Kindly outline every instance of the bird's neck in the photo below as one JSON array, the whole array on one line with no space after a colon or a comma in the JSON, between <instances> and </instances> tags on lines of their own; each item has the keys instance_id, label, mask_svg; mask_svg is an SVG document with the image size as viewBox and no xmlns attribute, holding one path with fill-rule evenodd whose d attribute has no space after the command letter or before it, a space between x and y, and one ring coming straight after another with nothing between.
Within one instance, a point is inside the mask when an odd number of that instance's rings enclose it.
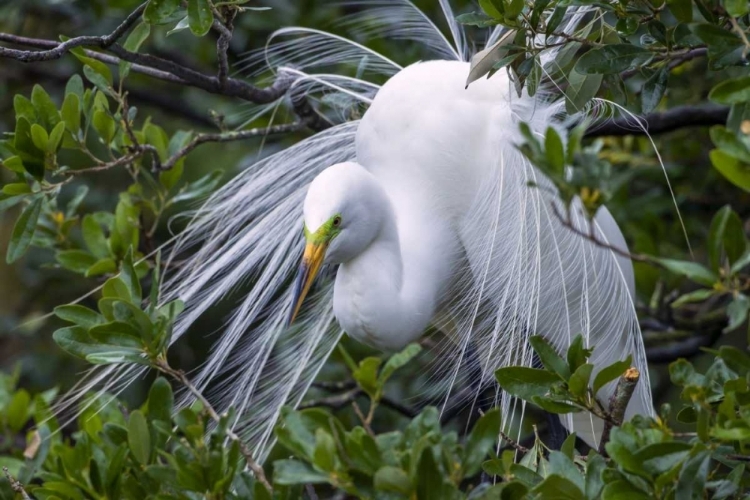
<instances>
[{"instance_id":1,"label":"bird's neck","mask_svg":"<svg viewBox=\"0 0 750 500\"><path fill-rule=\"evenodd\" d=\"M396 350L419 338L431 320L433 304L420 304L421 300L411 292L415 288L406 283L409 273L404 267L398 229L392 210L388 210L379 232L370 245L356 257L340 265L337 275L334 294L334 311L341 325L347 333L358 340L383 350Z\"/></svg>"}]
</instances>

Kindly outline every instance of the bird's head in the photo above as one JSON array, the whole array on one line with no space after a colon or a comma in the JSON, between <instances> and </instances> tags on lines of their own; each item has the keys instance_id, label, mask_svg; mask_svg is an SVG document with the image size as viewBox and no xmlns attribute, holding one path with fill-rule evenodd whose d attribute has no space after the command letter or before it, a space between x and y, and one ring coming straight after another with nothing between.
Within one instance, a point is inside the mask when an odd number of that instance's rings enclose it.
<instances>
[{"instance_id":1,"label":"bird's head","mask_svg":"<svg viewBox=\"0 0 750 500\"><path fill-rule=\"evenodd\" d=\"M373 241L382 223L383 213L389 206L385 193L371 174L357 163L349 162L331 166L320 173L313 181L308 190L304 204L304 227L305 247L294 287L293 307L288 323L293 322L323 263L338 264L346 262L356 257Z\"/></svg>"}]
</instances>

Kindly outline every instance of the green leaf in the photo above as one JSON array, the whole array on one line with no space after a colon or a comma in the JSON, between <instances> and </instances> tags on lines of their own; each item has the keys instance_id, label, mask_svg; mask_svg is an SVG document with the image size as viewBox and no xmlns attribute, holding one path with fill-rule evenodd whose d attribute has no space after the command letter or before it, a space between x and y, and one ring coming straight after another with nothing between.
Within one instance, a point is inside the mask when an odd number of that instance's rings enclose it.
<instances>
[{"instance_id":1,"label":"green leaf","mask_svg":"<svg viewBox=\"0 0 750 500\"><path fill-rule=\"evenodd\" d=\"M121 321L112 321L107 323L97 325L90 328L88 333L93 339L102 344L120 347L132 348L138 350L142 350L143 343L140 337L139 329L129 323Z\"/></svg>"},{"instance_id":2,"label":"green leaf","mask_svg":"<svg viewBox=\"0 0 750 500\"><path fill-rule=\"evenodd\" d=\"M575 372L571 376L568 382L569 392L575 396L582 397L586 394L590 377L594 367L591 363L585 363L577 368Z\"/></svg>"},{"instance_id":3,"label":"green leaf","mask_svg":"<svg viewBox=\"0 0 750 500\"><path fill-rule=\"evenodd\" d=\"M719 281L718 276L706 267L698 263L688 261L684 261L672 259L654 258L656 262L669 271L686 277L691 280L704 285L710 286Z\"/></svg>"},{"instance_id":4,"label":"green leaf","mask_svg":"<svg viewBox=\"0 0 750 500\"><path fill-rule=\"evenodd\" d=\"M11 237L6 256L6 263L13 263L25 254L31 244L36 228L43 204L43 197L37 197L32 199L31 203L24 209L14 226Z\"/></svg>"},{"instance_id":5,"label":"green leaf","mask_svg":"<svg viewBox=\"0 0 750 500\"><path fill-rule=\"evenodd\" d=\"M80 104L79 97L73 93L68 93L66 96L61 109L62 118L66 129L72 134L74 138L77 138L80 130Z\"/></svg>"},{"instance_id":6,"label":"green leaf","mask_svg":"<svg viewBox=\"0 0 750 500\"><path fill-rule=\"evenodd\" d=\"M91 327L102 323L103 319L100 314L93 310L83 306L75 304L69 304L67 305L59 306L54 309L55 315L61 319L78 325L87 329Z\"/></svg>"},{"instance_id":7,"label":"green leaf","mask_svg":"<svg viewBox=\"0 0 750 500\"><path fill-rule=\"evenodd\" d=\"M354 378L360 386L370 397L375 398L379 392L378 377L378 369L381 363L381 359L374 357L368 357L361 361L358 367L352 374Z\"/></svg>"},{"instance_id":8,"label":"green leaf","mask_svg":"<svg viewBox=\"0 0 750 500\"><path fill-rule=\"evenodd\" d=\"M631 482L624 480L618 480L609 483L608 482L602 491L601 500L653 500L653 498L635 486Z\"/></svg>"},{"instance_id":9,"label":"green leaf","mask_svg":"<svg viewBox=\"0 0 750 500\"><path fill-rule=\"evenodd\" d=\"M620 73L634 67L645 66L653 57L653 52L637 46L629 44L612 44L591 50L582 55L575 67L576 71L582 74L609 74Z\"/></svg>"},{"instance_id":10,"label":"green leaf","mask_svg":"<svg viewBox=\"0 0 750 500\"><path fill-rule=\"evenodd\" d=\"M737 186L746 191L750 192L750 168L742 164L735 158L718 149L710 150L709 156L714 167L728 180Z\"/></svg>"},{"instance_id":11,"label":"green leaf","mask_svg":"<svg viewBox=\"0 0 750 500\"><path fill-rule=\"evenodd\" d=\"M0 165L1 165L16 173L24 174L26 171L23 165L22 159L18 156L13 156L0 160Z\"/></svg>"},{"instance_id":12,"label":"green leaf","mask_svg":"<svg viewBox=\"0 0 750 500\"><path fill-rule=\"evenodd\" d=\"M571 374L569 366L566 362L557 352L542 336L535 335L530 337L529 341L534 350L537 354L543 366L548 370L556 373L560 376L562 380L568 380Z\"/></svg>"},{"instance_id":13,"label":"green leaf","mask_svg":"<svg viewBox=\"0 0 750 500\"><path fill-rule=\"evenodd\" d=\"M496 445L501 423L500 414L498 408L493 408L482 416L474 426L467 440L464 450L464 456L462 464L465 472L463 476L468 477L476 475L480 470L482 464L486 459L488 454Z\"/></svg>"},{"instance_id":14,"label":"green leaf","mask_svg":"<svg viewBox=\"0 0 750 500\"><path fill-rule=\"evenodd\" d=\"M278 460L274 462L274 471L273 480L274 484L283 485L314 484L328 483L328 476L315 470L309 465L298 460L289 459L287 460Z\"/></svg>"},{"instance_id":15,"label":"green leaf","mask_svg":"<svg viewBox=\"0 0 750 500\"><path fill-rule=\"evenodd\" d=\"M49 141L49 137L47 131L41 126L37 124L31 124L31 136L33 143L35 147L42 151L47 151L47 146Z\"/></svg>"},{"instance_id":16,"label":"green leaf","mask_svg":"<svg viewBox=\"0 0 750 500\"><path fill-rule=\"evenodd\" d=\"M456 17L456 21L461 24L465 25L469 25L481 27L487 27L497 25L498 21L492 17L488 16L483 12L472 12L462 14Z\"/></svg>"},{"instance_id":17,"label":"green leaf","mask_svg":"<svg viewBox=\"0 0 750 500\"><path fill-rule=\"evenodd\" d=\"M600 389L610 382L617 379L623 375L627 369L631 367L632 361L632 355L629 355L625 360L616 362L604 368L595 376L592 388L595 395L599 392Z\"/></svg>"},{"instance_id":18,"label":"green leaf","mask_svg":"<svg viewBox=\"0 0 750 500\"><path fill-rule=\"evenodd\" d=\"M315 446L313 454L313 464L318 469L329 473L334 472L339 464L338 453L335 442L331 434L327 432L324 429L320 428L315 431Z\"/></svg>"},{"instance_id":19,"label":"green leaf","mask_svg":"<svg viewBox=\"0 0 750 500\"><path fill-rule=\"evenodd\" d=\"M125 284L120 278L119 276L115 276L106 281L102 288L102 296L105 298L114 298L129 302L132 298L129 288Z\"/></svg>"},{"instance_id":20,"label":"green leaf","mask_svg":"<svg viewBox=\"0 0 750 500\"><path fill-rule=\"evenodd\" d=\"M571 343L567 353L567 360L570 372L575 372L578 368L585 363L591 354L592 350L584 347L583 335L577 334Z\"/></svg>"},{"instance_id":21,"label":"green leaf","mask_svg":"<svg viewBox=\"0 0 750 500\"><path fill-rule=\"evenodd\" d=\"M687 303L701 302L705 300L714 295L715 291L712 289L699 289L692 292L690 292L679 297L678 299L671 303L671 307L678 307Z\"/></svg>"},{"instance_id":22,"label":"green leaf","mask_svg":"<svg viewBox=\"0 0 750 500\"><path fill-rule=\"evenodd\" d=\"M143 465L148 464L150 455L151 443L150 434L147 422L143 414L140 410L135 410L130 415L128 423L128 441L129 447L133 455L138 462Z\"/></svg>"},{"instance_id":23,"label":"green leaf","mask_svg":"<svg viewBox=\"0 0 750 500\"><path fill-rule=\"evenodd\" d=\"M596 500L599 496L604 486L604 482L602 477L602 473L607 467L605 459L600 455L591 450L586 461L585 488L586 498L589 500Z\"/></svg>"},{"instance_id":24,"label":"green leaf","mask_svg":"<svg viewBox=\"0 0 750 500\"><path fill-rule=\"evenodd\" d=\"M26 390L22 389L16 392L13 395L4 411L8 426L13 433L17 433L21 431L29 417L31 398L29 394Z\"/></svg>"},{"instance_id":25,"label":"green leaf","mask_svg":"<svg viewBox=\"0 0 750 500\"><path fill-rule=\"evenodd\" d=\"M148 37L150 33L150 25L144 22L140 22L130 33L124 44L124 48L132 52L138 52L142 44ZM127 78L132 64L121 60L119 64L119 73L121 81ZM145 10L144 12L144 18L145 16Z\"/></svg>"},{"instance_id":26,"label":"green leaf","mask_svg":"<svg viewBox=\"0 0 750 500\"><path fill-rule=\"evenodd\" d=\"M208 0L188 0L188 20L191 31L197 36L204 36L210 29L214 19L213 17L213 13L210 8Z\"/></svg>"},{"instance_id":27,"label":"green leaf","mask_svg":"<svg viewBox=\"0 0 750 500\"><path fill-rule=\"evenodd\" d=\"M675 493L675 498L682 500L699 500L704 498L705 484L708 473L710 461L710 452L706 451L701 451L685 462L680 472Z\"/></svg>"},{"instance_id":28,"label":"green leaf","mask_svg":"<svg viewBox=\"0 0 750 500\"><path fill-rule=\"evenodd\" d=\"M115 256L124 257L129 247L138 248L139 232L140 225L139 220L139 208L133 204L129 195L121 193L119 202L115 210L115 217L113 226L109 241L110 245L110 249Z\"/></svg>"},{"instance_id":29,"label":"green leaf","mask_svg":"<svg viewBox=\"0 0 750 500\"><path fill-rule=\"evenodd\" d=\"M378 385L383 386L396 370L406 365L416 356L420 353L422 349L420 345L415 343L410 344L401 351L393 355L387 360L378 377Z\"/></svg>"},{"instance_id":30,"label":"green leaf","mask_svg":"<svg viewBox=\"0 0 750 500\"><path fill-rule=\"evenodd\" d=\"M408 496L412 490L412 486L408 476L401 468L390 466L384 466L377 471L373 479L374 485L377 490L397 493Z\"/></svg>"},{"instance_id":31,"label":"green leaf","mask_svg":"<svg viewBox=\"0 0 750 500\"><path fill-rule=\"evenodd\" d=\"M2 193L13 196L29 194L32 192L31 187L27 183L24 182L20 183L13 183L7 184L2 187Z\"/></svg>"},{"instance_id":32,"label":"green leaf","mask_svg":"<svg viewBox=\"0 0 750 500\"><path fill-rule=\"evenodd\" d=\"M99 276L105 274L111 274L117 271L117 265L115 261L111 258L105 258L99 260L90 267L85 273L85 277L92 277Z\"/></svg>"},{"instance_id":33,"label":"green leaf","mask_svg":"<svg viewBox=\"0 0 750 500\"><path fill-rule=\"evenodd\" d=\"M99 259L105 259L109 257L109 251L104 233L102 227L92 214L88 214L83 218L82 225L82 233L85 244L92 254Z\"/></svg>"},{"instance_id":34,"label":"green leaf","mask_svg":"<svg viewBox=\"0 0 750 500\"><path fill-rule=\"evenodd\" d=\"M63 350L77 357L84 358L89 354L101 351L101 347L93 343L87 332L87 329L79 326L60 328L53 333L53 339Z\"/></svg>"},{"instance_id":35,"label":"green leaf","mask_svg":"<svg viewBox=\"0 0 750 500\"><path fill-rule=\"evenodd\" d=\"M580 408L574 405L564 401L553 400L551 399L539 396L535 396L531 398L532 402L547 412L555 414L564 414L580 412Z\"/></svg>"},{"instance_id":36,"label":"green leaf","mask_svg":"<svg viewBox=\"0 0 750 500\"><path fill-rule=\"evenodd\" d=\"M115 135L116 125L114 120L107 111L101 110L96 110L94 113L92 122L95 129L104 142L104 144L108 146L112 141Z\"/></svg>"},{"instance_id":37,"label":"green leaf","mask_svg":"<svg viewBox=\"0 0 750 500\"><path fill-rule=\"evenodd\" d=\"M746 164L750 163L750 142L744 140L740 140L737 134L723 126L718 126L711 127L710 132L711 138L716 147L726 154Z\"/></svg>"},{"instance_id":38,"label":"green leaf","mask_svg":"<svg viewBox=\"0 0 750 500\"><path fill-rule=\"evenodd\" d=\"M666 64L656 71L644 82L641 93L641 112L644 114L650 113L658 105L666 90L669 77L669 67Z\"/></svg>"},{"instance_id":39,"label":"green leaf","mask_svg":"<svg viewBox=\"0 0 750 500\"><path fill-rule=\"evenodd\" d=\"M736 104L750 101L750 75L742 77L726 80L716 85L709 93L709 99L720 104Z\"/></svg>"},{"instance_id":40,"label":"green leaf","mask_svg":"<svg viewBox=\"0 0 750 500\"><path fill-rule=\"evenodd\" d=\"M548 127L545 137L545 151L547 160L554 172L558 174L562 174L565 166L565 157L562 140L554 128Z\"/></svg>"},{"instance_id":41,"label":"green leaf","mask_svg":"<svg viewBox=\"0 0 750 500\"><path fill-rule=\"evenodd\" d=\"M750 6L746 0L723 0L722 2L727 13L731 16L739 18L747 14L750 9Z\"/></svg>"},{"instance_id":42,"label":"green leaf","mask_svg":"<svg viewBox=\"0 0 750 500\"><path fill-rule=\"evenodd\" d=\"M560 378L556 375L545 370L516 366L500 368L495 372L495 376L502 389L514 396L530 401L535 396L543 396L548 393L552 386L560 382Z\"/></svg>"},{"instance_id":43,"label":"green leaf","mask_svg":"<svg viewBox=\"0 0 750 500\"><path fill-rule=\"evenodd\" d=\"M151 420L159 420L170 424L174 401L173 392L170 383L163 377L158 377L150 388L148 399L148 415Z\"/></svg>"},{"instance_id":44,"label":"green leaf","mask_svg":"<svg viewBox=\"0 0 750 500\"><path fill-rule=\"evenodd\" d=\"M189 17L185 16L175 25L173 29L172 29L167 32L167 36L169 36L173 34L184 30L189 28L189 23L188 18Z\"/></svg>"},{"instance_id":45,"label":"green leaf","mask_svg":"<svg viewBox=\"0 0 750 500\"><path fill-rule=\"evenodd\" d=\"M129 290L131 299L134 303L138 303L142 297L142 291L138 277L133 265L133 250L131 247L126 254L121 266L120 278Z\"/></svg>"},{"instance_id":46,"label":"green leaf","mask_svg":"<svg viewBox=\"0 0 750 500\"><path fill-rule=\"evenodd\" d=\"M16 119L23 118L32 123L38 122L37 113L31 101L21 94L16 94L13 100Z\"/></svg>"},{"instance_id":47,"label":"green leaf","mask_svg":"<svg viewBox=\"0 0 750 500\"><path fill-rule=\"evenodd\" d=\"M566 109L568 113L573 114L582 111L590 100L595 96L599 89L603 79L603 75L599 74L585 74L579 73L575 68L570 71L568 78L569 87L566 93Z\"/></svg>"},{"instance_id":48,"label":"green leaf","mask_svg":"<svg viewBox=\"0 0 750 500\"><path fill-rule=\"evenodd\" d=\"M99 65L95 68L93 67L89 64L84 65L83 70L85 77L100 90L103 94L112 95L114 91L111 86L112 82L111 71L105 65L103 69ZM106 71L100 71L105 68L106 68Z\"/></svg>"},{"instance_id":49,"label":"green leaf","mask_svg":"<svg viewBox=\"0 0 750 500\"><path fill-rule=\"evenodd\" d=\"M538 485L531 491L538 494L542 498L553 498L557 500L580 500L584 498L583 492L573 482L557 474L553 474L548 476Z\"/></svg>"},{"instance_id":50,"label":"green leaf","mask_svg":"<svg viewBox=\"0 0 750 500\"><path fill-rule=\"evenodd\" d=\"M712 221L709 230L708 245L709 261L712 269L717 273L721 263L722 249L725 252L730 262L736 261L744 254L746 247L746 242L743 228L743 224L738 215L733 211L728 204L718 211Z\"/></svg>"},{"instance_id":51,"label":"green leaf","mask_svg":"<svg viewBox=\"0 0 750 500\"><path fill-rule=\"evenodd\" d=\"M144 9L143 19L150 24L160 24L166 22L171 19L171 15L177 10L180 5L180 0L150 0L145 10Z\"/></svg>"},{"instance_id":52,"label":"green leaf","mask_svg":"<svg viewBox=\"0 0 750 500\"><path fill-rule=\"evenodd\" d=\"M693 17L692 13L693 11L692 0L667 0L667 3L672 13L677 20L683 23L688 23L692 21Z\"/></svg>"},{"instance_id":53,"label":"green leaf","mask_svg":"<svg viewBox=\"0 0 750 500\"><path fill-rule=\"evenodd\" d=\"M73 74L68 81L65 88L65 95L72 94L76 95L81 102L84 94L84 87L83 82L79 74Z\"/></svg>"},{"instance_id":54,"label":"green leaf","mask_svg":"<svg viewBox=\"0 0 750 500\"><path fill-rule=\"evenodd\" d=\"M87 252L80 250L66 250L62 251L58 251L55 255L56 260L66 269L83 274L96 262L96 258Z\"/></svg>"},{"instance_id":55,"label":"green leaf","mask_svg":"<svg viewBox=\"0 0 750 500\"><path fill-rule=\"evenodd\" d=\"M748 314L748 308L750 308L750 299L745 295L740 293L735 296L732 301L727 307L727 314L729 321L728 325L722 331L726 333L734 330L743 324L747 318Z\"/></svg>"},{"instance_id":56,"label":"green leaf","mask_svg":"<svg viewBox=\"0 0 750 500\"><path fill-rule=\"evenodd\" d=\"M65 125L63 122L59 122L52 130L49 136L45 151L52 154L57 151L62 141L64 130L65 132Z\"/></svg>"},{"instance_id":57,"label":"green leaf","mask_svg":"<svg viewBox=\"0 0 750 500\"><path fill-rule=\"evenodd\" d=\"M31 100L39 120L39 124L46 130L50 130L56 126L60 121L60 117L56 106L42 86L38 85L34 85L31 96Z\"/></svg>"}]
</instances>

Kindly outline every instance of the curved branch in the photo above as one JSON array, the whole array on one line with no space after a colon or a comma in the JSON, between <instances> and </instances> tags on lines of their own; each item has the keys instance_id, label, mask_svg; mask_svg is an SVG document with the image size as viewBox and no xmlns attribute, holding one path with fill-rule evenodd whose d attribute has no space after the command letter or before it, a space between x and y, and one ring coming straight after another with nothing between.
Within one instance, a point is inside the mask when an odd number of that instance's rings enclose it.
<instances>
[{"instance_id":1,"label":"curved branch","mask_svg":"<svg viewBox=\"0 0 750 500\"><path fill-rule=\"evenodd\" d=\"M730 107L710 104L678 106L663 112L649 114L639 118L640 122L650 135L665 133L688 127L700 127L726 124ZM585 134L586 138L609 136L645 135L642 129L633 118L626 116L614 119L598 124L591 125Z\"/></svg>"}]
</instances>

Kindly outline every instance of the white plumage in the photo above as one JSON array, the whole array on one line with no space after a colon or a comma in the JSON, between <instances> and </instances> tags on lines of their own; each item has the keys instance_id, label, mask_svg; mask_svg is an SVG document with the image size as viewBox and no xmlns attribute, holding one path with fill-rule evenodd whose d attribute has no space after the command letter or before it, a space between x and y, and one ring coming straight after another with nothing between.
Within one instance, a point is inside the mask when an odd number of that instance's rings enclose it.
<instances>
[{"instance_id":1,"label":"white plumage","mask_svg":"<svg viewBox=\"0 0 750 500\"><path fill-rule=\"evenodd\" d=\"M219 410L234 406L238 416L233 425L261 459L268 453L281 407L298 405L343 333L341 326L357 339L388 351L416 340L431 323L452 337L437 349L432 391L441 390L446 402L469 368L487 383L499 366L533 363L528 337L538 332L564 351L578 332L596 349L592 361L600 368L631 353L642 377L627 413L653 413L645 357L633 303L632 263L572 233L554 216L552 186L518 151L518 124L523 120L539 135L550 125L563 132L567 123L581 117L565 117L561 101L549 92L518 98L504 70L465 88L469 66L467 62L438 60L402 67L358 43L308 28L284 28L262 53L247 58L250 66L265 60L278 71L289 71L298 77L292 89L331 107L342 122L249 167L218 191L199 210L171 250L173 256L189 249L195 252L163 286L162 300L183 299L188 306L175 327L174 341L215 304L243 285L252 285L222 329L195 382L210 393ZM371 14L345 21L364 35L419 40L440 59L466 57L466 43L446 1L440 2L450 27L453 44L407 0L365 2L375 7ZM303 242L303 220L312 232L338 213L342 218L340 233L329 244L327 261L340 264L335 282L322 280L291 329L286 326L296 289L290 279L297 267ZM625 241L607 209L601 209L595 220L596 236L624 249ZM137 372L116 367L93 375L80 392L103 380L106 390L119 387ZM586 414L564 420L564 425L595 445L597 424ZM500 393L495 396L509 427L514 409L523 412L523 405ZM571 211L576 227L589 231L578 206ZM571 32L579 19L577 14L558 29ZM554 48L542 58L548 70L554 66ZM390 77L382 87L368 79L372 74ZM356 69L358 77L335 73L343 67ZM361 121L343 119L367 107ZM599 394L606 399L612 385Z\"/></svg>"}]
</instances>

